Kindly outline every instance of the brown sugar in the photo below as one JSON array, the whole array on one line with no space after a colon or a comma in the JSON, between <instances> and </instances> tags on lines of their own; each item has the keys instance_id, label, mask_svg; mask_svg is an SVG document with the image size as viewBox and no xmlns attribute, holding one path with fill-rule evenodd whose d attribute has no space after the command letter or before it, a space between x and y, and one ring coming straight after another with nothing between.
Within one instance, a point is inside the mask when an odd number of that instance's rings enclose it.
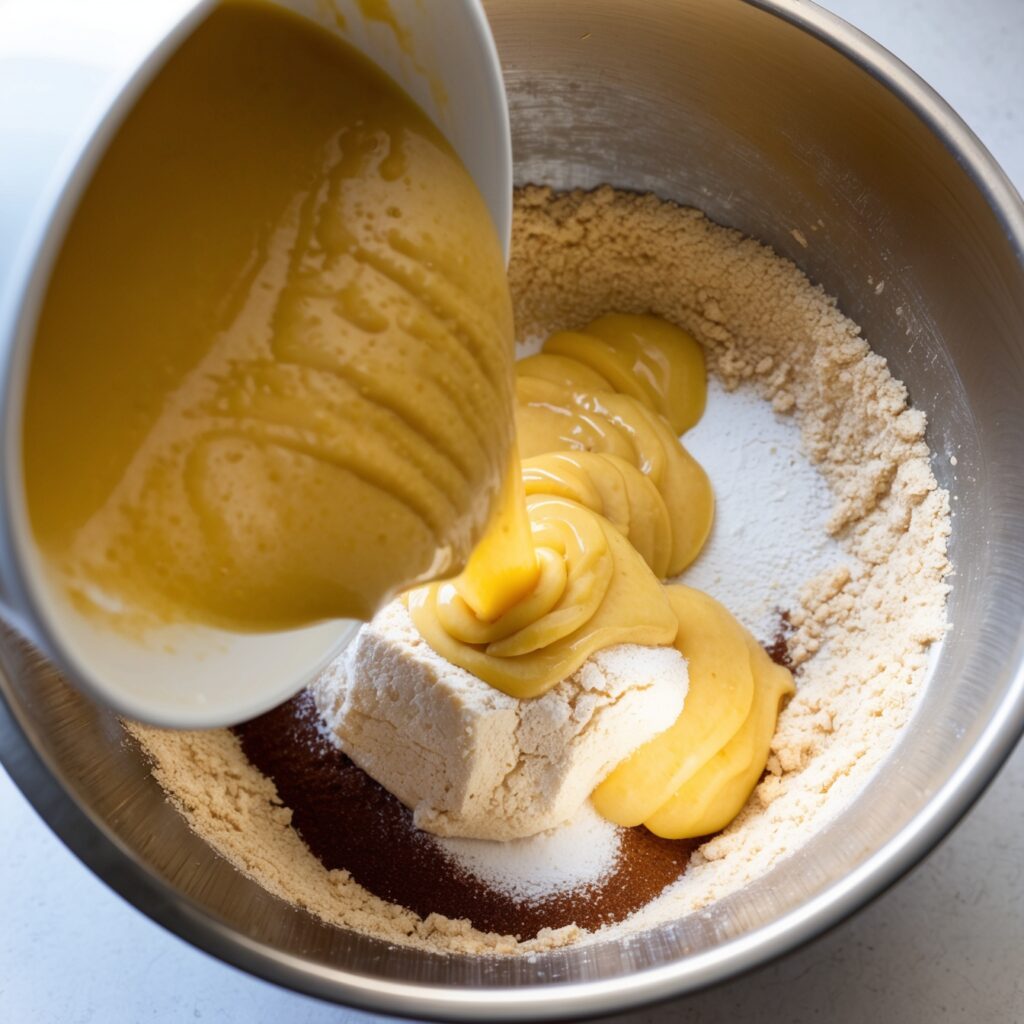
<instances>
[{"instance_id":1,"label":"brown sugar","mask_svg":"<svg viewBox=\"0 0 1024 1024\"><path fill-rule=\"evenodd\" d=\"M468 919L477 930L532 939L542 931L574 925L590 930L621 920L650 901L682 874L695 843L662 840L642 828L622 829L614 868L597 883L538 899L522 900L488 886L461 868L434 837L413 827L412 813L353 763L325 737L312 696L306 690L290 702L234 730L249 761L275 784L279 798L292 810L292 824L312 852L328 871L343 870L372 894L413 911L426 919L432 912L454 919Z\"/></svg>"}]
</instances>

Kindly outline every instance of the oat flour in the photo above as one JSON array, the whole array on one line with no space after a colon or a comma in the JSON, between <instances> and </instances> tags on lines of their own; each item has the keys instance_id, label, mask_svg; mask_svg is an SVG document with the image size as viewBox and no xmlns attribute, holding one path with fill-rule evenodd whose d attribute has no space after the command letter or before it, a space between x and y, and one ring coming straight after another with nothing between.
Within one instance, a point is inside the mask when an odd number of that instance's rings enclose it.
<instances>
[{"instance_id":1,"label":"oat flour","mask_svg":"<svg viewBox=\"0 0 1024 1024\"><path fill-rule=\"evenodd\" d=\"M610 189L562 194L531 186L517 193L510 274L519 334L524 338L579 325L607 311L654 313L685 327L706 346L710 373L727 392L755 393L798 426L805 453L830 491L832 508L822 531L803 522L791 535L788 562L799 564L805 550L825 554L803 560L807 577L790 611L797 693L781 715L765 778L735 823L698 849L684 877L631 920L642 928L702 907L760 876L824 825L858 792L894 743L924 682L928 646L944 633L949 506L930 469L923 413L908 407L906 391L829 296L767 247L672 203ZM175 734L131 726L154 763L154 773L192 826L224 856L272 892L332 922L403 944L467 953L532 952L590 938L572 926L521 943L434 915L425 920L369 894L343 872L326 872L290 827L290 812L277 801L273 785L247 763L228 732ZM764 586L765 565L745 565L740 555L735 574L755 573L748 586ZM742 529L756 530L760 510L754 505ZM761 526L778 529L777 517Z\"/></svg>"}]
</instances>

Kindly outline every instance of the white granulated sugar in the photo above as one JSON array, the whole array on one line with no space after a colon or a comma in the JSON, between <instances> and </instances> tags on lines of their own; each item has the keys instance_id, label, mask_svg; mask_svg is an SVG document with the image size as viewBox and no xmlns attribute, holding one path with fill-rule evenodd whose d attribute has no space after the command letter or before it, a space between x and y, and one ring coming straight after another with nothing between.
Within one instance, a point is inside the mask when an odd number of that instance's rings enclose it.
<instances>
[{"instance_id":1,"label":"white granulated sugar","mask_svg":"<svg viewBox=\"0 0 1024 1024\"><path fill-rule=\"evenodd\" d=\"M700 421L682 440L709 475L717 499L712 534L697 560L679 578L688 585L705 591L724 604L763 643L771 643L779 628L779 612L796 609L803 586L810 579L844 562L841 546L824 530L834 504L824 479L804 453L799 426L791 416L780 415L751 388L742 386L729 392L714 377L709 381L706 411Z\"/></svg>"},{"instance_id":2,"label":"white granulated sugar","mask_svg":"<svg viewBox=\"0 0 1024 1024\"><path fill-rule=\"evenodd\" d=\"M572 820L561 827L527 838L504 842L455 838L438 838L437 842L461 868L483 883L520 901L541 900L560 893L571 892L600 882L615 869L620 846L620 829L599 816L588 800Z\"/></svg>"}]
</instances>

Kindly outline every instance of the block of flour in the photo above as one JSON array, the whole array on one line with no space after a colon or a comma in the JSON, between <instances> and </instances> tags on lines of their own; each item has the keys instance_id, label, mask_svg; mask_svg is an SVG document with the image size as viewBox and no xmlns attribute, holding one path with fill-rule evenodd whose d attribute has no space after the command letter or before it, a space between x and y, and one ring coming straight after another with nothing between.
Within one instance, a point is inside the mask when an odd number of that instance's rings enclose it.
<instances>
[{"instance_id":1,"label":"block of flour","mask_svg":"<svg viewBox=\"0 0 1024 1024\"><path fill-rule=\"evenodd\" d=\"M437 655L418 634L404 605L393 601L363 628L342 656L312 686L320 713L346 755L414 812L416 826L438 835L500 840L529 836L569 821L609 771L648 739L671 726L682 709L688 685L686 663L677 650L624 644L598 651L581 668L542 697L526 700L510 697Z\"/></svg>"}]
</instances>

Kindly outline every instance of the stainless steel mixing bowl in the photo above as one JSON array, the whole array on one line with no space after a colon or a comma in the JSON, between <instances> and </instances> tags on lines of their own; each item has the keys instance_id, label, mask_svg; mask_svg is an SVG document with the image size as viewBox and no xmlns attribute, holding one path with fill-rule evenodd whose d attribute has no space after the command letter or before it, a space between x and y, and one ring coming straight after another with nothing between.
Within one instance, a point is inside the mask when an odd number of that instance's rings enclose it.
<instances>
[{"instance_id":1,"label":"stainless steel mixing bowl","mask_svg":"<svg viewBox=\"0 0 1024 1024\"><path fill-rule=\"evenodd\" d=\"M169 806L111 715L83 700L9 638L2 646L0 745L5 765L45 819L83 861L145 913L204 949L265 978L326 998L393 1013L468 1020L569 1017L612 1011L720 981L809 939L862 905L927 853L976 798L1009 752L1024 723L1024 268L1024 211L1011 186L975 138L937 96L886 52L844 23L801 0L496 0L488 6L507 75L519 179L566 187L610 183L676 198L773 245L837 297L929 416L931 444L937 453L956 452L957 465L938 457L934 471L954 496L952 627L936 656L924 697L901 742L859 798L821 834L760 881L704 913L625 941L513 960L446 957L399 949L325 925L271 897L216 857Z\"/></svg>"}]
</instances>

